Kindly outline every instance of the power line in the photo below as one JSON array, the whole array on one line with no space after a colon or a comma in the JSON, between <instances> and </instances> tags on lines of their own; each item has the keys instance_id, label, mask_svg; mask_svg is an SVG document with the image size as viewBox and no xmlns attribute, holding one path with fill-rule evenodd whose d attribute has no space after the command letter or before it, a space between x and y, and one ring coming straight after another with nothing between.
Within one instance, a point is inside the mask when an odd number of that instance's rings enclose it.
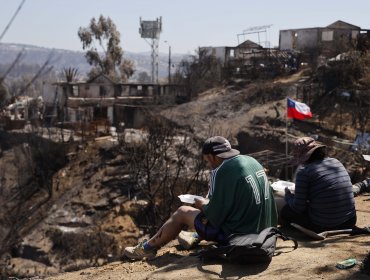
<instances>
[{"instance_id":1,"label":"power line","mask_svg":"<svg viewBox=\"0 0 370 280\"><path fill-rule=\"evenodd\" d=\"M17 55L17 56L10 66L8 68L5 73L1 76L0 77L0 84L4 81L6 77L15 66L21 58L24 53L24 49L22 49Z\"/></svg>"},{"instance_id":2,"label":"power line","mask_svg":"<svg viewBox=\"0 0 370 280\"><path fill-rule=\"evenodd\" d=\"M21 9L26 0L22 0L21 4L18 7L16 11L9 22L0 36L0 43L3 37L10 27L12 23Z\"/></svg>"}]
</instances>

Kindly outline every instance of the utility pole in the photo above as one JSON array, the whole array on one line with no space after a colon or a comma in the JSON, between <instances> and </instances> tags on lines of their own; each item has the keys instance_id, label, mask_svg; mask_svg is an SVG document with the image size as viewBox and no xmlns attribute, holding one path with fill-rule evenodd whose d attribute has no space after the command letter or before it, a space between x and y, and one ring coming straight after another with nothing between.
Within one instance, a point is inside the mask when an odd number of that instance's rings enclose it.
<instances>
[{"instance_id":1,"label":"utility pole","mask_svg":"<svg viewBox=\"0 0 370 280\"><path fill-rule=\"evenodd\" d=\"M168 84L171 84L171 46L169 46L169 51L168 66Z\"/></svg>"},{"instance_id":2,"label":"utility pole","mask_svg":"<svg viewBox=\"0 0 370 280\"><path fill-rule=\"evenodd\" d=\"M167 40L165 40L164 43L166 43L169 47L168 62L168 84L171 84L171 46Z\"/></svg>"}]
</instances>

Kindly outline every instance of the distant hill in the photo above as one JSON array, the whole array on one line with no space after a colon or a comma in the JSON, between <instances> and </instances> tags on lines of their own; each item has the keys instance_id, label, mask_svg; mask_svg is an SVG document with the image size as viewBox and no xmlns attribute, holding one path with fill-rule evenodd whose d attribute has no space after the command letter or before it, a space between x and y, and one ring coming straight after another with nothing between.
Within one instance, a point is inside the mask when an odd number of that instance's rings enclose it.
<instances>
[{"instance_id":1,"label":"distant hill","mask_svg":"<svg viewBox=\"0 0 370 280\"><path fill-rule=\"evenodd\" d=\"M22 57L18 64L29 65L42 65L49 57L51 62L50 63L55 71L58 72L65 68L71 67L78 68L80 73L85 74L89 71L90 66L86 61L83 51L75 51L59 49L54 49L29 45L4 43L0 43L0 65L5 65L13 62L19 52L23 52ZM136 70L134 77L139 73L144 71L151 75L151 53L149 52L144 53L124 52L124 57L134 62ZM159 54L159 78L167 77L168 73L168 54ZM186 56L178 53L171 56L172 63L176 65ZM172 72L175 72L174 68L172 68Z\"/></svg>"}]
</instances>

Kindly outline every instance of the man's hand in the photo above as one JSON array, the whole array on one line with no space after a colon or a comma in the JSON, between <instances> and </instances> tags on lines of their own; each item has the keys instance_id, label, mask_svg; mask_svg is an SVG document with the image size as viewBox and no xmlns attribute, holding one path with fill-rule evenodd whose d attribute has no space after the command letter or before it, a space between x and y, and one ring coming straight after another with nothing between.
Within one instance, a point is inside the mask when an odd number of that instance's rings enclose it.
<instances>
[{"instance_id":1,"label":"man's hand","mask_svg":"<svg viewBox=\"0 0 370 280\"><path fill-rule=\"evenodd\" d=\"M285 194L287 195L291 195L292 194L288 187L285 187Z\"/></svg>"},{"instance_id":2,"label":"man's hand","mask_svg":"<svg viewBox=\"0 0 370 280\"><path fill-rule=\"evenodd\" d=\"M200 210L202 210L203 206L208 204L209 203L209 199L205 198L194 198L194 202L195 200L194 204L195 208L196 208Z\"/></svg>"},{"instance_id":3,"label":"man's hand","mask_svg":"<svg viewBox=\"0 0 370 280\"><path fill-rule=\"evenodd\" d=\"M285 193L284 200L287 202L294 197L294 193L293 195L290 190L289 191L288 187L285 188Z\"/></svg>"}]
</instances>

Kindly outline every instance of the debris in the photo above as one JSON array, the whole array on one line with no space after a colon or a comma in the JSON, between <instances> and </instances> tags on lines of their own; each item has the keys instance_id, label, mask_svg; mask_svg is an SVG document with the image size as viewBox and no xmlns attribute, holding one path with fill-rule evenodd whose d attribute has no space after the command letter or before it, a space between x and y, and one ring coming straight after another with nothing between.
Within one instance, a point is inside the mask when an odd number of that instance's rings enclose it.
<instances>
[{"instance_id":1,"label":"debris","mask_svg":"<svg viewBox=\"0 0 370 280\"><path fill-rule=\"evenodd\" d=\"M347 259L343 261L338 262L336 265L337 268L340 269L347 269L352 267L356 265L357 264L357 260L352 258L348 259Z\"/></svg>"}]
</instances>

